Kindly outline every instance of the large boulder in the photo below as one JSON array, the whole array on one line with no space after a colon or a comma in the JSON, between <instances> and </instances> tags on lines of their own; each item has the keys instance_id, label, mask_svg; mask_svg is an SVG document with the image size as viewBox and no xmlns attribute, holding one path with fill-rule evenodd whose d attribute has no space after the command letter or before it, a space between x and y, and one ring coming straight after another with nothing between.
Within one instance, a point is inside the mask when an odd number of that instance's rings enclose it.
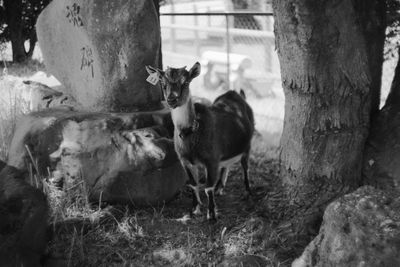
<instances>
[{"instance_id":1,"label":"large boulder","mask_svg":"<svg viewBox=\"0 0 400 267\"><path fill-rule=\"evenodd\" d=\"M64 86L66 93L73 97L88 110L95 111L106 111L127 112L141 110L153 110L160 107L161 92L158 88L146 82L147 73L144 65L157 65L159 56L160 38L159 22L153 1L143 0L121 0L101 1L79 0L53 0L41 13L36 23L37 34L46 67Z\"/></svg>"},{"instance_id":2,"label":"large boulder","mask_svg":"<svg viewBox=\"0 0 400 267\"><path fill-rule=\"evenodd\" d=\"M173 128L169 112L165 110L153 112L129 113L90 113L49 109L27 115L19 121L11 146L9 154L8 164L22 170L27 168L26 162L34 162L33 166L41 175L51 173L52 178L65 189L83 189L88 195L90 202L104 201L115 203L133 204L138 206L161 203L168 201L179 191L184 184L186 179L185 173L177 157L171 137Z\"/></svg>"},{"instance_id":3,"label":"large boulder","mask_svg":"<svg viewBox=\"0 0 400 267\"><path fill-rule=\"evenodd\" d=\"M318 266L329 267L329 266L346 267L361 266L366 267L385 266L389 267L394 266L400 266L400 197L389 197L385 192L374 188L370 186L365 186L335 201L328 206L324 214L323 222L319 234L307 247L300 258L293 262L292 267Z\"/></svg>"}]
</instances>

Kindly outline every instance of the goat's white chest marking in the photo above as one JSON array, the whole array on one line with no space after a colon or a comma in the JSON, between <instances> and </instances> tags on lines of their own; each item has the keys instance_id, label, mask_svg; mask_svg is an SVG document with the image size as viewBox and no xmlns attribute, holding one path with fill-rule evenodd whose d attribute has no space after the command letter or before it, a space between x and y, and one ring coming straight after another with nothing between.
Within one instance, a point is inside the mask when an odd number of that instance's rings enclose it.
<instances>
[{"instance_id":1,"label":"goat's white chest marking","mask_svg":"<svg viewBox=\"0 0 400 267\"><path fill-rule=\"evenodd\" d=\"M189 101L184 104L173 109L172 108L171 114L174 125L182 128L190 126L190 105L189 107L190 103Z\"/></svg>"}]
</instances>

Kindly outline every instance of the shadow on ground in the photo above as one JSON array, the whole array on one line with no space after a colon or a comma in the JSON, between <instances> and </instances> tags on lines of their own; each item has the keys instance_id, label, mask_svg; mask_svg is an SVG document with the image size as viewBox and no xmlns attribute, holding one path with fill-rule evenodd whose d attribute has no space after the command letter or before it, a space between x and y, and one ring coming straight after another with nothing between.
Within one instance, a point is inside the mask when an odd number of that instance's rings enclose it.
<instances>
[{"instance_id":1,"label":"shadow on ground","mask_svg":"<svg viewBox=\"0 0 400 267\"><path fill-rule=\"evenodd\" d=\"M261 207L268 195L278 182L277 170L276 149L261 150L256 148L250 159L250 171L252 194L249 198L245 198L245 191L241 168L239 164L232 168L224 195L216 198L219 214L219 220L212 225L206 220L205 207L203 207L203 215L195 218L185 223L176 220L189 212L192 196L190 191L187 187L171 202L163 206L141 209L122 207L108 207L102 210L103 214L111 211L112 216L104 216L105 219L94 221L89 214L86 224L78 223L68 223L68 219L56 224L54 239L51 244L50 251L55 257L62 255L71 266L197 266L201 265L215 266L223 260L235 256L247 254L255 254L264 256L271 266L280 266L288 264L294 257L286 259L279 257L274 249L268 249L269 244L280 237L270 231L273 222ZM202 198L206 204L205 194L202 194ZM97 207L92 212L99 212Z\"/></svg>"}]
</instances>

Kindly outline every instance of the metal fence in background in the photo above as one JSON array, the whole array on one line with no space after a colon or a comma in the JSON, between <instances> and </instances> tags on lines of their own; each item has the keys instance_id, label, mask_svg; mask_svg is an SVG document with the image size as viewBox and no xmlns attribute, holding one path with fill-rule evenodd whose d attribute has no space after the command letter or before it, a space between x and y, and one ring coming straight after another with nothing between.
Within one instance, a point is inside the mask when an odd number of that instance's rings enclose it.
<instances>
[{"instance_id":1,"label":"metal fence in background","mask_svg":"<svg viewBox=\"0 0 400 267\"><path fill-rule=\"evenodd\" d=\"M200 13L196 12L196 6L193 6L194 12L176 13L178 12L160 13L163 58L164 66L182 66L193 61L200 61L205 69L205 73L203 78L204 86L211 89L223 86L227 89L238 89L238 87L244 87L252 91L255 95L268 94L264 88L271 87L271 83L279 81L279 64L275 50L272 13L258 12L206 12Z\"/></svg>"}]
</instances>

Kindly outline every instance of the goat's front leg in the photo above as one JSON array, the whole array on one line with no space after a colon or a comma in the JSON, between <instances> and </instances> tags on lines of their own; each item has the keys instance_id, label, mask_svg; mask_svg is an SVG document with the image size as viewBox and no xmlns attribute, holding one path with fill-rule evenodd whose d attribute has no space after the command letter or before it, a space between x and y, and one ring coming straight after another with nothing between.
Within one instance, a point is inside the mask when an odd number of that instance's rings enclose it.
<instances>
[{"instance_id":1,"label":"goat's front leg","mask_svg":"<svg viewBox=\"0 0 400 267\"><path fill-rule=\"evenodd\" d=\"M200 205L202 205L202 203L200 197L200 191L198 181L198 174L196 166L192 166L189 164L183 161L182 164L185 170L188 177L188 185L192 190L192 206L190 212L191 215L200 215L201 213Z\"/></svg>"},{"instance_id":2,"label":"goat's front leg","mask_svg":"<svg viewBox=\"0 0 400 267\"><path fill-rule=\"evenodd\" d=\"M208 204L207 219L211 221L216 221L216 217L217 213L216 213L215 192L215 186L217 181L218 171L218 163L214 162L207 162L205 165L207 170L206 185L205 192L207 196L208 200Z\"/></svg>"}]
</instances>

